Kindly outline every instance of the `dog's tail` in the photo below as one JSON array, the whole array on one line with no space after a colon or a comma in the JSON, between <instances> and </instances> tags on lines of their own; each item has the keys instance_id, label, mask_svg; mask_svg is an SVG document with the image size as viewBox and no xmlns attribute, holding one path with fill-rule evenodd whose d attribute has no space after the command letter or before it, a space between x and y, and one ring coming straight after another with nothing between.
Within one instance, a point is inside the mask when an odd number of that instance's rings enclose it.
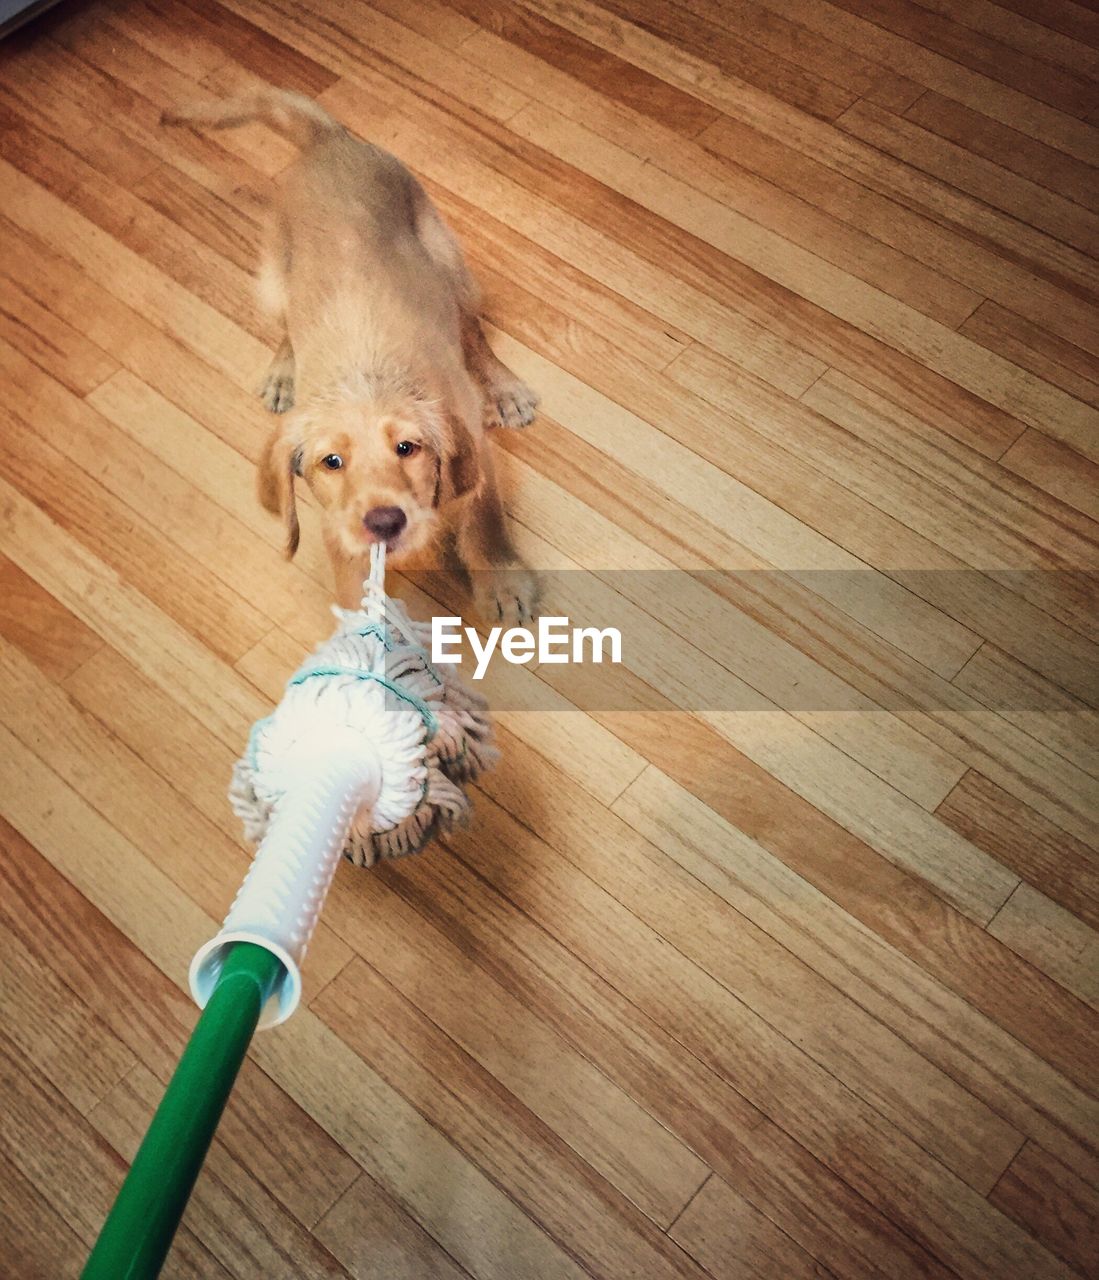
<instances>
[{"instance_id":1,"label":"dog's tail","mask_svg":"<svg viewBox=\"0 0 1099 1280\"><path fill-rule=\"evenodd\" d=\"M270 88L257 91L237 98L186 105L162 113L161 123L171 125L193 125L219 129L239 126L254 121L260 121L299 147L304 149L342 130L342 126L312 99L295 92Z\"/></svg>"}]
</instances>

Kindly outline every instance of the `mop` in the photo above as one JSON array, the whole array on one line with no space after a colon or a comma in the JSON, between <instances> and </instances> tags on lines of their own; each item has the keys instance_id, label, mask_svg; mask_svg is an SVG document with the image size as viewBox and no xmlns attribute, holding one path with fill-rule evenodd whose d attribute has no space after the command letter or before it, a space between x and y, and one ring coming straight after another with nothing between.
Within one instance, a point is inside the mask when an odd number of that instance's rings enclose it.
<instances>
[{"instance_id":1,"label":"mop","mask_svg":"<svg viewBox=\"0 0 1099 1280\"><path fill-rule=\"evenodd\" d=\"M190 988L202 1012L83 1272L84 1280L145 1280L159 1273L254 1031L286 1021L301 1000L301 963L341 856L358 866L412 853L465 819L470 804L463 788L496 758L485 700L462 684L451 666L435 668L427 655L431 624L414 624L403 607L384 593L385 544L375 544L360 610L335 610L338 628L294 674L277 709L254 726L231 783L230 802L258 850L220 931L197 951L189 972Z\"/></svg>"}]
</instances>

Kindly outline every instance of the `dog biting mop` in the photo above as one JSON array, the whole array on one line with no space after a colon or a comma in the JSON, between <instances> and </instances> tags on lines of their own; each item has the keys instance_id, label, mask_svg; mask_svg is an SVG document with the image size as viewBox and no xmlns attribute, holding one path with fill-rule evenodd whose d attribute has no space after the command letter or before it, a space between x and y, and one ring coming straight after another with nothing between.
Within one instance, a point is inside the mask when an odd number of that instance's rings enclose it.
<instances>
[{"instance_id":1,"label":"dog biting mop","mask_svg":"<svg viewBox=\"0 0 1099 1280\"><path fill-rule=\"evenodd\" d=\"M259 848L220 932L197 951L190 969L190 988L203 1010L83 1273L84 1280L143 1280L159 1273L254 1031L283 1022L294 1011L301 994L300 966L341 855L361 866L420 850L435 834L453 827L469 810L463 786L495 759L485 701L464 686L450 668L435 669L426 653L428 626L411 623L402 606L384 594L384 545L372 548L371 567L360 611L337 611L338 629L293 676L277 709L254 726L244 755L235 768L229 799Z\"/></svg>"}]
</instances>

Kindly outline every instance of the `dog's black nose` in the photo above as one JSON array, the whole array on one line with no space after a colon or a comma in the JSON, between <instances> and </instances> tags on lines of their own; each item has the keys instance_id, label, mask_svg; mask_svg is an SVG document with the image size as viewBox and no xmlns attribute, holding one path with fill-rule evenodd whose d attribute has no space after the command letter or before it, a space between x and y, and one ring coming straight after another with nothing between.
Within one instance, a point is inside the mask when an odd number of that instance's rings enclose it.
<instances>
[{"instance_id":1,"label":"dog's black nose","mask_svg":"<svg viewBox=\"0 0 1099 1280\"><path fill-rule=\"evenodd\" d=\"M388 540L397 536L405 526L408 521L404 511L400 507L392 506L374 508L367 512L363 519L363 523L367 530L380 540Z\"/></svg>"}]
</instances>

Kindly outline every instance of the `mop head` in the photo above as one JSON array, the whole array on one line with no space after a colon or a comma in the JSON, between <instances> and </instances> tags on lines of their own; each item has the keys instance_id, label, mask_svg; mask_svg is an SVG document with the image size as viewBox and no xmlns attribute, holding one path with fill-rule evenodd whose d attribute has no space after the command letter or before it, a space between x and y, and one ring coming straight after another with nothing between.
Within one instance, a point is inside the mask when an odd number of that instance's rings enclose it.
<instances>
[{"instance_id":1,"label":"mop head","mask_svg":"<svg viewBox=\"0 0 1099 1280\"><path fill-rule=\"evenodd\" d=\"M244 755L235 766L229 797L234 812L242 819L247 837L257 843L264 837L274 807L295 778L288 761L300 759L313 743L320 752L336 730L360 732L382 760L382 784L377 800L355 813L344 847L344 856L358 867L420 851L433 837L466 820L470 805L463 787L497 759L486 702L455 675L453 666L434 667L428 657L430 623L413 623L400 603L383 594L384 550L375 549L362 607L354 611L335 609L338 630L295 672L277 709L254 726Z\"/></svg>"}]
</instances>

